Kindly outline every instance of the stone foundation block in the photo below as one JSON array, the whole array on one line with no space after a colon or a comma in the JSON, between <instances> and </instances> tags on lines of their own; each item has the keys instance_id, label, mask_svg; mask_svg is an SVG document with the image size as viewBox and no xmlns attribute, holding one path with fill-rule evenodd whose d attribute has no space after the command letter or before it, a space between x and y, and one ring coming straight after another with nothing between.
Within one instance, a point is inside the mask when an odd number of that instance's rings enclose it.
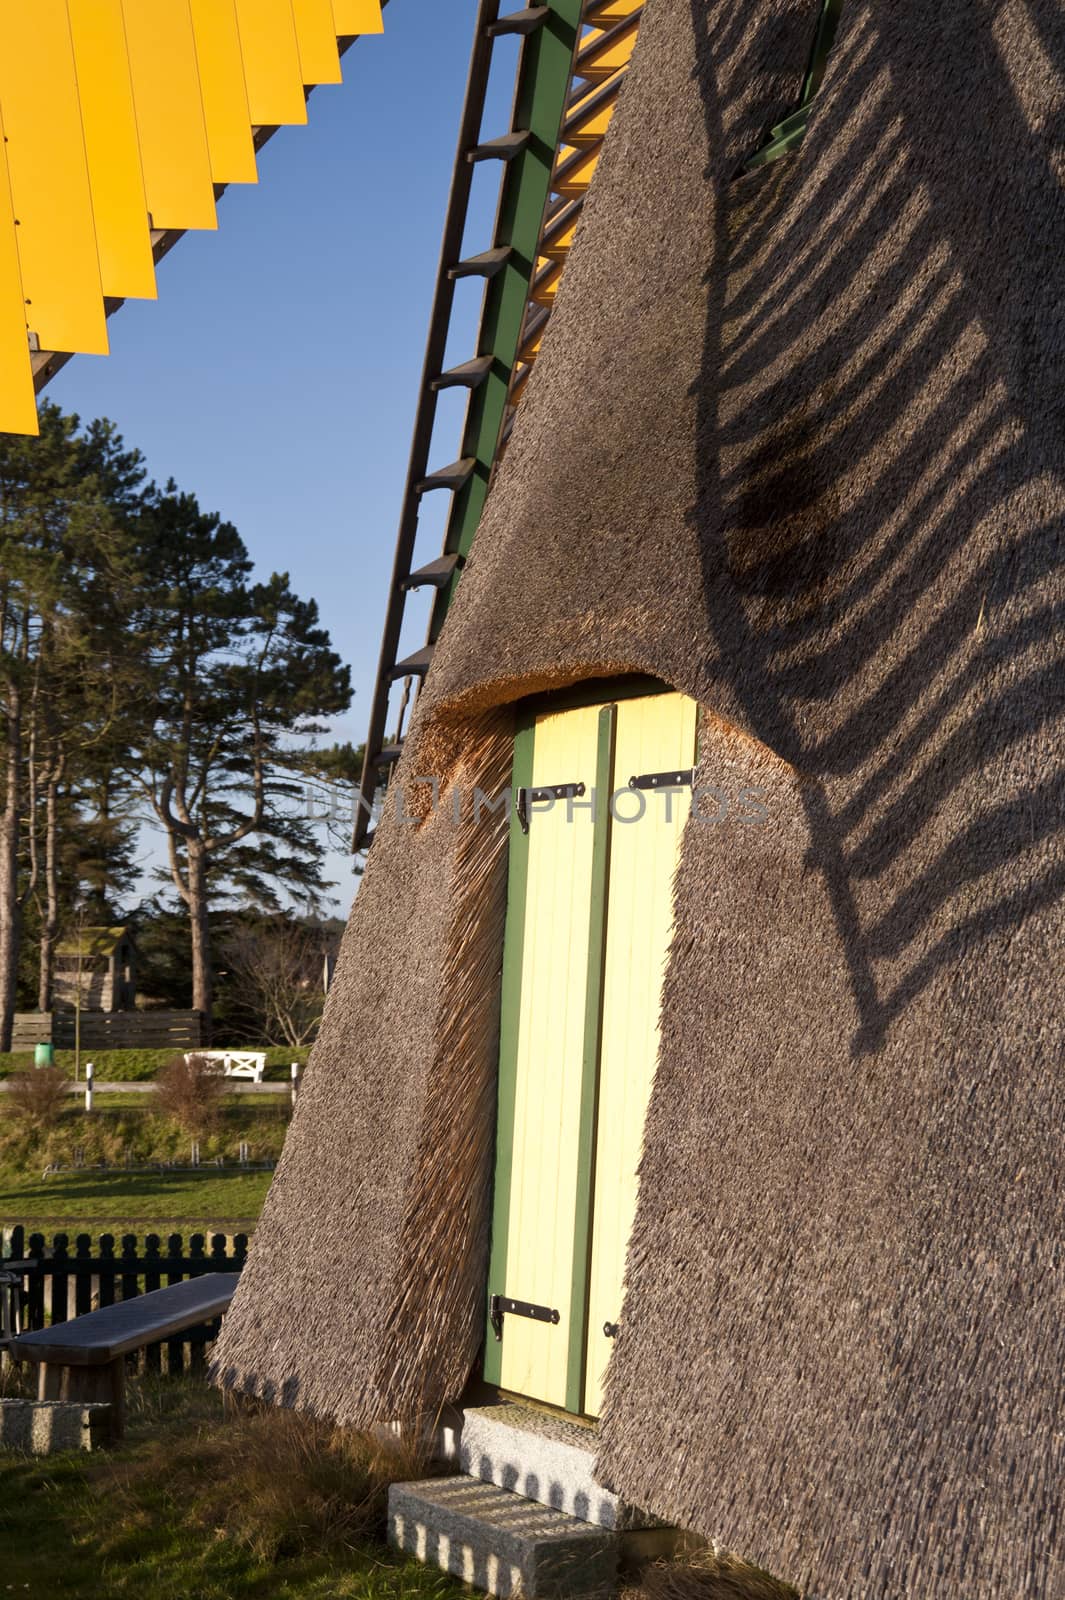
<instances>
[{"instance_id":1,"label":"stone foundation block","mask_svg":"<svg viewBox=\"0 0 1065 1600\"><path fill-rule=\"evenodd\" d=\"M0 1399L0 1446L38 1455L97 1449L111 1443L111 1405L104 1403L89 1403L19 1399Z\"/></svg>"},{"instance_id":2,"label":"stone foundation block","mask_svg":"<svg viewBox=\"0 0 1065 1600\"><path fill-rule=\"evenodd\" d=\"M613 1534L474 1478L459 1477L393 1485L389 1494L389 1542L397 1548L492 1595L503 1597L522 1595L531 1600L599 1600L615 1593L619 1543Z\"/></svg>"}]
</instances>

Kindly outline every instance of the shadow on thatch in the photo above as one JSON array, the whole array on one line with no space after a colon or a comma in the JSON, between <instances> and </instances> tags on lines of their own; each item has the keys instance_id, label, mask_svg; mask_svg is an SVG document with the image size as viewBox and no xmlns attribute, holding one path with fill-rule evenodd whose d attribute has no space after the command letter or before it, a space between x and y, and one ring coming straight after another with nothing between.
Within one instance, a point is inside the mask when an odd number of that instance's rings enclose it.
<instances>
[{"instance_id":1,"label":"shadow on thatch","mask_svg":"<svg viewBox=\"0 0 1065 1600\"><path fill-rule=\"evenodd\" d=\"M621 1600L799 1600L798 1591L759 1569L726 1552L717 1554L708 1550L675 1560L655 1563L642 1571L638 1584L622 1591Z\"/></svg>"},{"instance_id":2,"label":"shadow on thatch","mask_svg":"<svg viewBox=\"0 0 1065 1600\"><path fill-rule=\"evenodd\" d=\"M993 783L980 800L978 779L1044 737L1062 705L1061 609L1049 587L1061 559L1059 500L1046 475L1061 453L1062 400L1047 390L1048 355L1065 347L1059 244L1044 236L1046 219L1060 213L1060 162L1053 131L1025 118L1024 81L987 42L972 97L995 112L979 137L1016 152L994 239L987 236L986 194L966 188L974 129L957 116L959 63L952 32L880 24L875 8L849 9L814 116L817 149L706 191L718 214L716 259L709 264L705 349L698 383L700 492L690 516L699 530L708 620L753 732L799 771L826 781L863 774L846 803L830 804L820 782L804 787L813 866L826 882L860 1020L851 1055L876 1051L893 1021L968 949L1002 939L1065 892L1065 864L1031 870L1065 816L1060 748L1035 785L995 805ZM740 7L723 23L721 9L691 0L708 146L732 172L745 147L727 123L728 85L753 80L771 118L780 108L780 87L759 64L782 54ZM833 725L807 735L800 703L818 680L841 707ZM1039 11L1027 10L1031 63L1065 75L1058 42L1039 33ZM994 33L1006 8L982 7L980 26ZM879 902L861 892L892 873Z\"/></svg>"}]
</instances>

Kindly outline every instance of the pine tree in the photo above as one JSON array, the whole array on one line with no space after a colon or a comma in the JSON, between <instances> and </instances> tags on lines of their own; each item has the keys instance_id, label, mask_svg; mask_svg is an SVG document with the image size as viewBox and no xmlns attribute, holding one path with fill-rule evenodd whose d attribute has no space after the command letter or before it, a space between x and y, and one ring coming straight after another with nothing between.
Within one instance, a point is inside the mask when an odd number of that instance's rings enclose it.
<instances>
[{"instance_id":1,"label":"pine tree","mask_svg":"<svg viewBox=\"0 0 1065 1600\"><path fill-rule=\"evenodd\" d=\"M212 1004L211 907L227 895L267 907L278 906L281 883L310 902L322 893L321 852L300 809L301 789L288 768L293 748L325 731L320 719L343 711L350 701L349 675L320 626L316 606L293 595L286 575L275 574L265 583L251 582L251 562L237 530L170 485L140 517L139 535L146 562L146 589L136 620L145 666L144 692L152 706L152 726L133 747L130 769L166 837L171 879L188 912L192 963L192 1002L209 1024Z\"/></svg>"},{"instance_id":2,"label":"pine tree","mask_svg":"<svg viewBox=\"0 0 1065 1600\"><path fill-rule=\"evenodd\" d=\"M78 419L47 405L41 411L39 438L0 435L0 721L4 725L0 752L0 1049L9 1048L15 1000L23 919L27 904L34 898L43 942L40 994L45 992L58 919L60 798L73 755L104 736L116 702L117 644L104 641L114 596L122 592L131 546L121 505L136 501L144 471L135 452L125 452L114 429L101 422L82 434Z\"/></svg>"}]
</instances>

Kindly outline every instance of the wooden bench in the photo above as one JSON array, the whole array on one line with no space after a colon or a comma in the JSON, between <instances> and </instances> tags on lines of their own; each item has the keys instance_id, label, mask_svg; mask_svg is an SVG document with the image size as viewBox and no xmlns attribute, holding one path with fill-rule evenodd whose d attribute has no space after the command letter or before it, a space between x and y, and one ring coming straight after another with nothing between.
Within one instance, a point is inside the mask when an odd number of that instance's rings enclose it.
<instances>
[{"instance_id":1,"label":"wooden bench","mask_svg":"<svg viewBox=\"0 0 1065 1600\"><path fill-rule=\"evenodd\" d=\"M207 1063L212 1071L220 1067L224 1076L249 1078L257 1084L263 1081L266 1063L266 1053L251 1051L229 1051L201 1049L185 1053L185 1063L197 1058Z\"/></svg>"},{"instance_id":2,"label":"wooden bench","mask_svg":"<svg viewBox=\"0 0 1065 1600\"><path fill-rule=\"evenodd\" d=\"M238 1273L209 1273L105 1307L43 1330L24 1333L3 1341L11 1358L39 1364L38 1399L111 1403L111 1437L120 1438L123 1432L125 1355L213 1319L226 1311L240 1278Z\"/></svg>"}]
</instances>

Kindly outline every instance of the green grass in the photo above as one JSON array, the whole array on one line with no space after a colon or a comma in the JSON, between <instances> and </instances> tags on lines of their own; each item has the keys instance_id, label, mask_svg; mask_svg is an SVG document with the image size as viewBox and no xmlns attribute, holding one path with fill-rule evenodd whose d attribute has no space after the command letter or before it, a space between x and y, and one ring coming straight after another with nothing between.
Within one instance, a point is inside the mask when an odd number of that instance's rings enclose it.
<instances>
[{"instance_id":1,"label":"green grass","mask_svg":"<svg viewBox=\"0 0 1065 1600\"><path fill-rule=\"evenodd\" d=\"M97 1082L145 1081L154 1078L159 1069L177 1053L172 1047L159 1050L81 1050L81 1061L93 1060ZM269 1080L279 1081L288 1079L293 1060L305 1065L310 1052L309 1047L268 1047L266 1075ZM0 1052L0 1078L30 1069L34 1063L33 1052ZM73 1077L75 1052L60 1049L56 1054L56 1063Z\"/></svg>"},{"instance_id":2,"label":"green grass","mask_svg":"<svg viewBox=\"0 0 1065 1600\"><path fill-rule=\"evenodd\" d=\"M204 1169L204 1176L187 1173L169 1175L152 1173L116 1174L81 1172L46 1178L0 1168L0 1226L22 1224L29 1230L47 1231L53 1227L94 1232L137 1231L143 1223L158 1231L161 1223L173 1223L175 1231L233 1231L232 1225L240 1224L238 1231L247 1231L258 1217L272 1176L271 1172L250 1172Z\"/></svg>"},{"instance_id":3,"label":"green grass","mask_svg":"<svg viewBox=\"0 0 1065 1600\"><path fill-rule=\"evenodd\" d=\"M223 1417L220 1397L195 1380L131 1380L128 1437L115 1452L38 1459L6 1455L0 1463L0 1590L35 1600L281 1600L458 1600L464 1592L456 1582L396 1555L382 1542L385 1482L408 1471L409 1462L385 1462L365 1444L344 1444L329 1430L283 1413Z\"/></svg>"}]
</instances>

